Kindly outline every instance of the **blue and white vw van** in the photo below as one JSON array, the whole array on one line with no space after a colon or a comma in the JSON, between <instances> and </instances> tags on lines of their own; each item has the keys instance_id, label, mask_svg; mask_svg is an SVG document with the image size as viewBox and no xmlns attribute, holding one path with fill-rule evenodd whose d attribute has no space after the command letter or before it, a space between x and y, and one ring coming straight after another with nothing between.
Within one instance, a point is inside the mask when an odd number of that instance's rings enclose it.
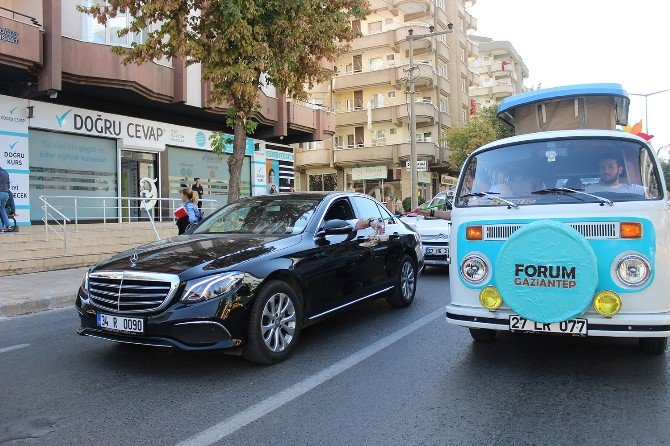
<instances>
[{"instance_id":1,"label":"blue and white vw van","mask_svg":"<svg viewBox=\"0 0 670 446\"><path fill-rule=\"evenodd\" d=\"M640 350L650 353L663 353L670 335L670 209L667 191L655 152L644 139L615 129L617 124L626 125L629 99L619 84L590 84L534 91L506 98L500 105L497 116L516 127L517 136L493 142L474 151L467 159L462 169L452 211L450 283L451 300L446 309L447 322L467 327L475 341L492 341L499 330L585 336L638 337Z\"/></svg>"}]
</instances>

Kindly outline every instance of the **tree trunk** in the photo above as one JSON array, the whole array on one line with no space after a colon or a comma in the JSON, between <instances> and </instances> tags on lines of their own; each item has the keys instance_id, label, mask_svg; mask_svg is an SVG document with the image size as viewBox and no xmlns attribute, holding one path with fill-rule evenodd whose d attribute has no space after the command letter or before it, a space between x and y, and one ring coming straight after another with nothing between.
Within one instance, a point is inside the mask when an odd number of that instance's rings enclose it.
<instances>
[{"instance_id":1,"label":"tree trunk","mask_svg":"<svg viewBox=\"0 0 670 446\"><path fill-rule=\"evenodd\" d=\"M240 198L240 188L242 168L246 149L246 124L244 119L236 115L234 125L234 130L233 153L228 160L229 173L228 196L227 204L236 201Z\"/></svg>"}]
</instances>

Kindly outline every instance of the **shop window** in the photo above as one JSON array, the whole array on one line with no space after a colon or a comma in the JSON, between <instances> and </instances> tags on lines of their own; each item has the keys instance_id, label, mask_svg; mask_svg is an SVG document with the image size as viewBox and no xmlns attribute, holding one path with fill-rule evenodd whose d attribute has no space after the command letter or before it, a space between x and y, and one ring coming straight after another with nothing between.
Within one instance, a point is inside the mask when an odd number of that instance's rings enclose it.
<instances>
[{"instance_id":1,"label":"shop window","mask_svg":"<svg viewBox=\"0 0 670 446\"><path fill-rule=\"evenodd\" d=\"M330 174L320 174L308 175L309 191L333 191L337 190L337 174L332 173Z\"/></svg>"}]
</instances>

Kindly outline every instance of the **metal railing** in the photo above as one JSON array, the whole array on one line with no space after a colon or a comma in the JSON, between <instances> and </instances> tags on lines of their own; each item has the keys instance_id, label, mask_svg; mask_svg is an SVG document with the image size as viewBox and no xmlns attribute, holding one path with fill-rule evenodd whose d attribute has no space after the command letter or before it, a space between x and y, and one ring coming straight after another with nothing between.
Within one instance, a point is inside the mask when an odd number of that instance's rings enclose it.
<instances>
[{"instance_id":1,"label":"metal railing","mask_svg":"<svg viewBox=\"0 0 670 446\"><path fill-rule=\"evenodd\" d=\"M39 198L43 204L41 208L44 212L43 220L45 228L45 240L49 241L49 230L53 231L57 236L63 240L64 246L64 254L67 255L67 248L68 244L67 237L67 224L71 220L53 206L46 201L41 195ZM57 225L61 227L62 234L58 230L49 223L50 219ZM59 217L55 217L52 213L53 210ZM62 218L62 223L58 220Z\"/></svg>"},{"instance_id":2,"label":"metal railing","mask_svg":"<svg viewBox=\"0 0 670 446\"><path fill-rule=\"evenodd\" d=\"M27 15L4 7L0 6L0 16L10 18L14 20L19 21L23 23L30 24L36 26L40 28L43 26L38 22L36 18ZM20 16L20 19L17 19L16 16Z\"/></svg>"},{"instance_id":3,"label":"metal railing","mask_svg":"<svg viewBox=\"0 0 670 446\"><path fill-rule=\"evenodd\" d=\"M74 224L74 232L79 232L81 223L84 229L88 223L102 223L102 230L106 232L109 223L127 224L130 230L132 223L149 223L160 241L159 234L153 222L177 222L173 212L185 203L179 198L123 197L79 196L39 196L44 212L45 238L48 242L49 232L53 232L64 241L64 251L66 255L69 243L67 239L68 231L67 223ZM212 212L220 207L222 203L215 199L201 199L201 212L205 215Z\"/></svg>"}]
</instances>

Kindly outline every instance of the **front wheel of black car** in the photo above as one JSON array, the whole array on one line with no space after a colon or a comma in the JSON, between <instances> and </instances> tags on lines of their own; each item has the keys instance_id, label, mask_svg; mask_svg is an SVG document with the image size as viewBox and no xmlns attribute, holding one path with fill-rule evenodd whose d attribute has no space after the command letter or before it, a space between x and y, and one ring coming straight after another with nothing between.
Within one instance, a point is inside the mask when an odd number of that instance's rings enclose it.
<instances>
[{"instance_id":1,"label":"front wheel of black car","mask_svg":"<svg viewBox=\"0 0 670 446\"><path fill-rule=\"evenodd\" d=\"M410 305L414 299L416 288L417 271L414 260L408 255L403 255L400 260L399 265L398 272L394 289L390 293L387 298L388 303L392 306L397 308L406 307Z\"/></svg>"},{"instance_id":2,"label":"front wheel of black car","mask_svg":"<svg viewBox=\"0 0 670 446\"><path fill-rule=\"evenodd\" d=\"M247 343L242 350L242 356L249 361L262 364L273 364L283 361L291 354L299 338L301 321L301 304L296 292L293 288L283 281L270 281L261 287L252 308L248 324L248 336Z\"/></svg>"}]
</instances>

